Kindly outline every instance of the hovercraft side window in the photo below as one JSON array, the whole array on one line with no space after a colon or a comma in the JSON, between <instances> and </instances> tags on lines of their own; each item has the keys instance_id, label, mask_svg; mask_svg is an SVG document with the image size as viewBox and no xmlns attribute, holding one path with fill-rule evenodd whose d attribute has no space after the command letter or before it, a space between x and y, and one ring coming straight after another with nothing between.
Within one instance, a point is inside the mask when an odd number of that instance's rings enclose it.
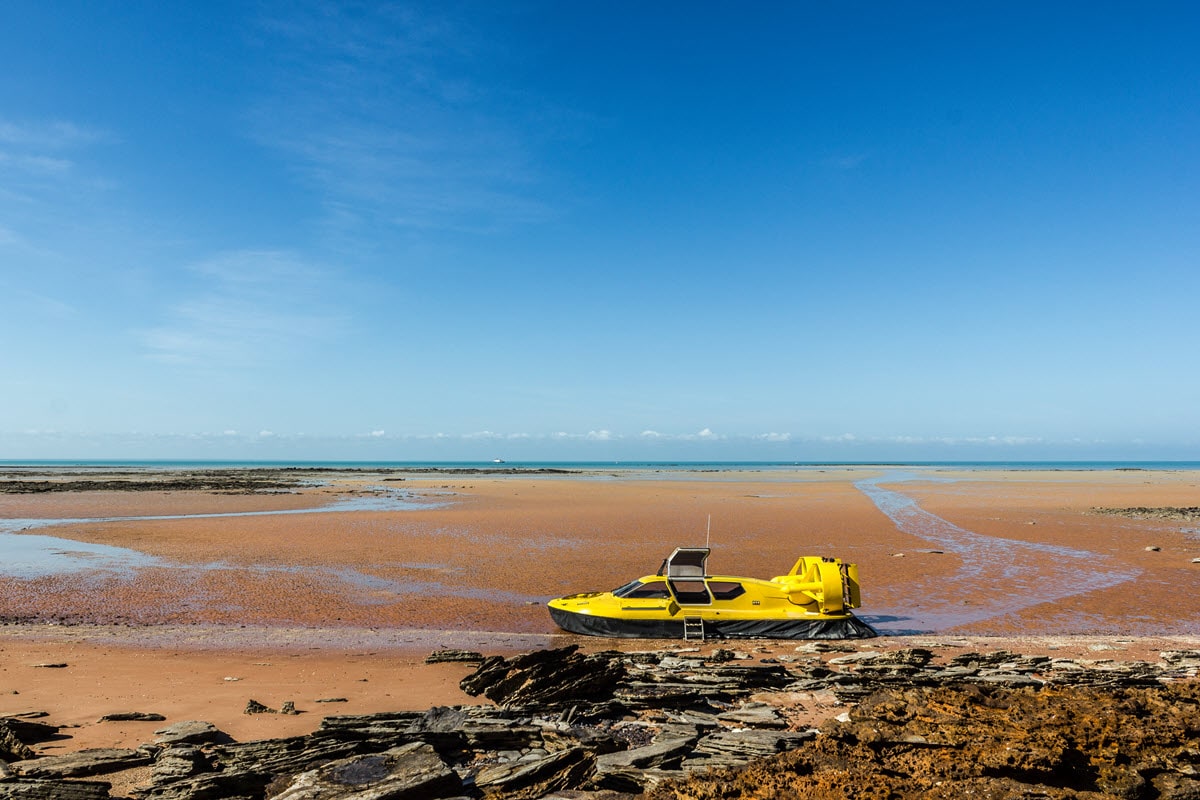
<instances>
[{"instance_id":1,"label":"hovercraft side window","mask_svg":"<svg viewBox=\"0 0 1200 800\"><path fill-rule=\"evenodd\" d=\"M745 589L741 583L729 581L708 581L708 587L715 599L720 600L731 600L745 593Z\"/></svg>"},{"instance_id":2,"label":"hovercraft side window","mask_svg":"<svg viewBox=\"0 0 1200 800\"><path fill-rule=\"evenodd\" d=\"M711 604L712 600L703 580L671 580L670 585L677 601L681 605Z\"/></svg>"},{"instance_id":3,"label":"hovercraft side window","mask_svg":"<svg viewBox=\"0 0 1200 800\"><path fill-rule=\"evenodd\" d=\"M659 581L643 582L636 580L612 592L617 597L633 599L665 599L671 597L665 582Z\"/></svg>"},{"instance_id":4,"label":"hovercraft side window","mask_svg":"<svg viewBox=\"0 0 1200 800\"><path fill-rule=\"evenodd\" d=\"M612 591L612 594L617 597L625 597L630 592L641 586L640 580L634 580Z\"/></svg>"}]
</instances>

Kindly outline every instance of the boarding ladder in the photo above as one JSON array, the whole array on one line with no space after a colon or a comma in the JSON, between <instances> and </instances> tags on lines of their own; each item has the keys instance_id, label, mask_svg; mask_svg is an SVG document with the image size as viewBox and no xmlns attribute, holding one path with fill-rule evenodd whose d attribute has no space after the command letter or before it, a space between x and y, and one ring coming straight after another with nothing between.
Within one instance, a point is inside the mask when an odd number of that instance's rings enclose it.
<instances>
[{"instance_id":1,"label":"boarding ladder","mask_svg":"<svg viewBox=\"0 0 1200 800\"><path fill-rule=\"evenodd\" d=\"M693 640L704 641L705 635L704 621L702 617L698 616L686 616L683 618L684 632L683 640Z\"/></svg>"}]
</instances>

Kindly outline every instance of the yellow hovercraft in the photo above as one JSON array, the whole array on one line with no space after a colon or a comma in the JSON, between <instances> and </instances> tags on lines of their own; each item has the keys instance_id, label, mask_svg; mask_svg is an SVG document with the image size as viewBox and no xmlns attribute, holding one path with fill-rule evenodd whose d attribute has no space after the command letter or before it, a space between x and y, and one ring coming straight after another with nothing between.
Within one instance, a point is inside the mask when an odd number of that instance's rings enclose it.
<instances>
[{"instance_id":1,"label":"yellow hovercraft","mask_svg":"<svg viewBox=\"0 0 1200 800\"><path fill-rule=\"evenodd\" d=\"M857 565L822 557L800 557L787 575L764 579L708 575L706 568L710 548L677 548L663 563L656 575L639 578L613 591L576 594L551 600L548 605L552 619L562 629L577 634L626 638L698 639L717 638L835 639L870 638L879 634L849 611L861 605Z\"/></svg>"}]
</instances>

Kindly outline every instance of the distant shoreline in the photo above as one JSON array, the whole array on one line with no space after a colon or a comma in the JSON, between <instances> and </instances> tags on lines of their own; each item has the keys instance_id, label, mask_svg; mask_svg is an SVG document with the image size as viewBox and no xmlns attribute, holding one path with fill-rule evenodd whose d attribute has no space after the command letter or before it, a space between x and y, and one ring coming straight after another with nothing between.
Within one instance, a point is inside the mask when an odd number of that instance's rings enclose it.
<instances>
[{"instance_id":1,"label":"distant shoreline","mask_svg":"<svg viewBox=\"0 0 1200 800\"><path fill-rule=\"evenodd\" d=\"M344 472L403 472L469 474L553 473L596 470L627 471L665 470L676 471L759 471L856 468L930 468L998 470L1094 471L1116 470L1123 471L1200 470L1200 460L926 460L800 461L698 461L676 460L652 461L522 461L330 460L144 459L0 459L0 470L74 469L179 470L221 469Z\"/></svg>"}]
</instances>

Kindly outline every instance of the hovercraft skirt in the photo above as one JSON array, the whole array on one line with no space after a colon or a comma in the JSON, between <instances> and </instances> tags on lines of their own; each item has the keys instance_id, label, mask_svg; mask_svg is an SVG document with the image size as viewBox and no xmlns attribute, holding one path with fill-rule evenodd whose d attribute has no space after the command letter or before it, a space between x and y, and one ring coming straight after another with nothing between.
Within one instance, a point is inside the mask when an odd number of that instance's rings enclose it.
<instances>
[{"instance_id":1,"label":"hovercraft skirt","mask_svg":"<svg viewBox=\"0 0 1200 800\"><path fill-rule=\"evenodd\" d=\"M867 623L851 614L843 618L804 620L793 619L777 620L704 620L704 638L721 639L797 639L822 640L875 638L879 633ZM683 618L664 620L631 620L580 614L551 607L549 611L554 622L562 629L576 634L617 638L685 639Z\"/></svg>"}]
</instances>

